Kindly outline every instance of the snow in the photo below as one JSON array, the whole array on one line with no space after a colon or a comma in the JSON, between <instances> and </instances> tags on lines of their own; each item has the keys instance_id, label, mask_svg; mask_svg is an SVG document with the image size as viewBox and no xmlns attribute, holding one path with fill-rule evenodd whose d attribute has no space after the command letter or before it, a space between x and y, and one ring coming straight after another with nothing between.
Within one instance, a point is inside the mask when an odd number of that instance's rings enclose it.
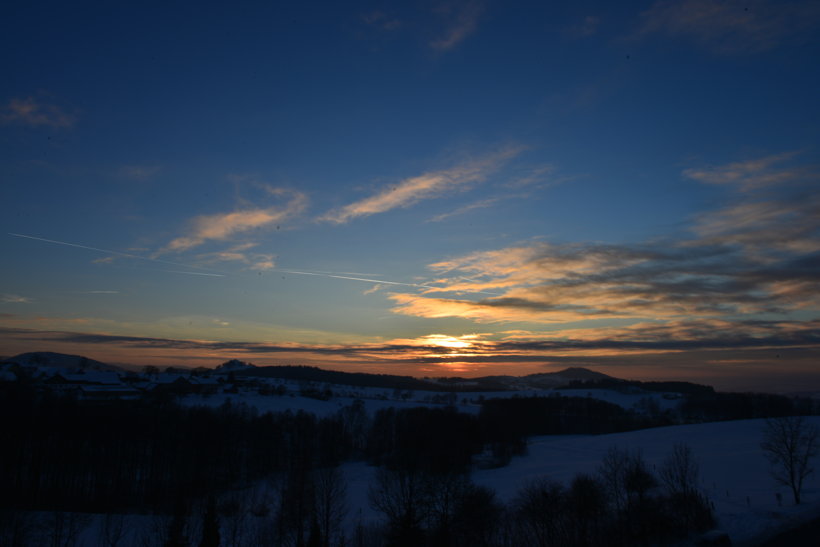
<instances>
[{"instance_id":1,"label":"snow","mask_svg":"<svg viewBox=\"0 0 820 547\"><path fill-rule=\"evenodd\" d=\"M269 394L260 394L257 387L239 387L237 393L219 393L211 395L190 395L179 398L182 405L218 407L228 401L234 404L246 404L261 412L305 411L320 417L332 416L341 408L359 400L364 402L365 410L371 415L384 408L442 407L452 403L458 411L477 415L481 408L481 401L496 398L525 397L589 397L609 402L627 409L637 408L648 399L655 401L661 411L673 409L680 403L679 399L670 394L643 392L627 392L593 389L549 390L540 389L532 390L477 392L464 392L400 391L400 397L395 390L371 387L344 386L319 383L308 383L291 380L266 379L258 382L272 389L282 386L285 391L285 395ZM299 394L304 387L314 388L319 392L329 389L334 394L326 401Z\"/></svg>"},{"instance_id":2,"label":"snow","mask_svg":"<svg viewBox=\"0 0 820 547\"><path fill-rule=\"evenodd\" d=\"M110 385L122 385L122 381L118 372L112 371L82 370L70 373L62 372L59 373L68 383Z\"/></svg>"},{"instance_id":3,"label":"snow","mask_svg":"<svg viewBox=\"0 0 820 547\"><path fill-rule=\"evenodd\" d=\"M800 506L793 506L790 491L774 482L769 473L769 464L759 446L764 420L744 420L701 424L664 427L624 433L593 436L543 436L530 439L527 455L515 459L504 468L475 470L472 477L476 483L493 489L501 500L507 503L514 499L519 490L537 478L546 477L568 484L577 473L594 474L607 451L612 447L632 451L639 451L650 466L657 468L676 444L685 443L691 448L700 468L701 488L714 504L719 529L728 533L735 545L753 545L762 538L793 527L820 514L820 477L810 476L804 487L804 503ZM377 469L357 461L343 466L348 486L349 526L361 520L367 524L378 520L379 516L369 505L367 491ZM808 421L820 427L820 417L810 417ZM776 493L782 496L782 507L778 503Z\"/></svg>"},{"instance_id":4,"label":"snow","mask_svg":"<svg viewBox=\"0 0 820 547\"><path fill-rule=\"evenodd\" d=\"M606 452L612 447L629 450L639 450L650 466L659 466L675 444L685 443L689 446L700 466L701 488L714 503L719 528L728 532L735 545L751 541L768 532L790 526L794 520L820 514L820 486L817 476L810 477L804 488L804 504L798 507L792 505L790 492L774 482L769 473L769 464L759 446L764 420L736 421L665 427L624 433L595 436L548 436L531 439L527 456L514 459L509 466L497 469L477 470L473 476L474 482L494 489L501 500L510 501L520 489L535 478L544 476L567 483L578 473L594 473ZM820 417L810 417L808 421L820 427ZM776 493L781 493L783 507L778 504Z\"/></svg>"},{"instance_id":5,"label":"snow","mask_svg":"<svg viewBox=\"0 0 820 547\"><path fill-rule=\"evenodd\" d=\"M493 489L501 501L510 502L523 487L536 478L546 477L567 483L578 473L595 473L605 454L612 447L640 452L650 466L659 466L675 445L682 443L690 447L700 467L701 487L714 504L719 528L729 533L734 545L751 545L756 540L820 514L820 476L810 476L803 491L804 504L798 507L792 505L790 492L771 478L768 462L760 448L764 420L743 420L658 428L608 435L543 436L530 439L527 455L514 458L508 466L495 469L477 469L472 476L476 483ZM383 408L439 407L452 403L460 412L479 413L481 400L503 397L590 397L610 402L625 408L642 408L649 398L662 410L673 410L682 400L673 394L592 389L526 390L499 392L466 392L398 391L381 388L332 385L265 378L254 385L239 386L236 393L220 392L210 395L189 395L178 398L183 405L217 407L226 403L250 405L260 412L305 411L323 418L360 399L371 416ZM374 524L380 517L369 505L368 491L376 469L361 462L347 462L342 467L347 483L349 509L346 526L350 532L358 523ZM84 380L116 378L116 373L85 370ZM320 394L328 390L333 393L327 401L300 394L307 387ZM275 394L259 394L260 386L269 388ZM808 421L820 427L820 417L809 417ZM161 374L160 378L177 379L179 375Z\"/></svg>"},{"instance_id":6,"label":"snow","mask_svg":"<svg viewBox=\"0 0 820 547\"><path fill-rule=\"evenodd\" d=\"M595 473L604 455L611 447L640 452L650 467L659 466L675 444L684 443L690 447L700 468L701 487L714 504L719 528L729 534L734 545L754 545L762 539L820 514L820 477L811 476L804 487L804 505L793 506L789 491L775 483L770 476L768 462L759 446L764 420L744 420L690 425L674 426L608 435L541 436L531 439L526 456L517 457L505 468L474 470L473 479L477 484L494 489L501 501L511 502L522 487L540 476L567 483L578 473ZM350 533L359 524L369 526L378 522L381 516L370 507L368 491L377 469L362 462L347 462L341 466L347 485L347 516L344 528ZM336 408L344 401L321 401L300 397L264 397L273 404L294 409L294 402L305 410L320 414ZM100 536L103 516L96 516L83 534L83 540ZM130 527L142 528L157 524L148 516L132 515L128 517ZM230 398L238 401L245 398L232 393L207 398L193 397L219 404ZM131 528L126 546L138 545L139 537L135 529ZM820 427L820 417L809 417L808 422ZM266 489L272 487L262 480L257 488ZM379 401L383 405L396 406L397 401ZM776 493L782 495L782 507L778 503Z\"/></svg>"}]
</instances>

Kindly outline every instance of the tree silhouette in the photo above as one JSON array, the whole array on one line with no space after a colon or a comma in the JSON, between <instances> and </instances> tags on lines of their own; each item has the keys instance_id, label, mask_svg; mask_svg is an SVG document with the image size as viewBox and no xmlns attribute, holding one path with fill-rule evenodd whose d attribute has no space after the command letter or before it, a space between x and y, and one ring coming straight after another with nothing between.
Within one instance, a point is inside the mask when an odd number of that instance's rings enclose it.
<instances>
[{"instance_id":1,"label":"tree silhouette","mask_svg":"<svg viewBox=\"0 0 820 547\"><path fill-rule=\"evenodd\" d=\"M801 504L801 496L804 480L813 472L812 461L820 449L819 440L820 433L815 425L807 423L803 416L792 416L767 420L763 429L764 439L760 446L765 452L772 466L772 476L777 482L791 488L795 504Z\"/></svg>"}]
</instances>

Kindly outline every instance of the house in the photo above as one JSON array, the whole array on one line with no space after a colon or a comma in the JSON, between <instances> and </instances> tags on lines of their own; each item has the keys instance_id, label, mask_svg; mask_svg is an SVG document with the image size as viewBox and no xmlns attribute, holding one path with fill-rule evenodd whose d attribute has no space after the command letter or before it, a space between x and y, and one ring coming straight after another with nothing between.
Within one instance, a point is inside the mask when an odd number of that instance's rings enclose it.
<instances>
[{"instance_id":1,"label":"house","mask_svg":"<svg viewBox=\"0 0 820 547\"><path fill-rule=\"evenodd\" d=\"M82 370L67 371L61 370L53 373L40 382L49 390L54 392L74 395L79 400L112 400L121 399L125 400L138 398L141 392L125 384L118 373L114 371Z\"/></svg>"},{"instance_id":2,"label":"house","mask_svg":"<svg viewBox=\"0 0 820 547\"><path fill-rule=\"evenodd\" d=\"M148 386L149 391L160 393L168 393L176 395L185 395L197 392L197 388L192 383L188 377L175 373L161 373L152 377Z\"/></svg>"},{"instance_id":3,"label":"house","mask_svg":"<svg viewBox=\"0 0 820 547\"><path fill-rule=\"evenodd\" d=\"M134 400L138 399L141 395L140 391L123 384L118 385L80 385L76 387L75 394L79 400L90 401Z\"/></svg>"},{"instance_id":4,"label":"house","mask_svg":"<svg viewBox=\"0 0 820 547\"><path fill-rule=\"evenodd\" d=\"M189 380L195 390L195 392L204 395L209 395L217 393L222 385L220 381L214 378L207 376L191 376Z\"/></svg>"}]
</instances>

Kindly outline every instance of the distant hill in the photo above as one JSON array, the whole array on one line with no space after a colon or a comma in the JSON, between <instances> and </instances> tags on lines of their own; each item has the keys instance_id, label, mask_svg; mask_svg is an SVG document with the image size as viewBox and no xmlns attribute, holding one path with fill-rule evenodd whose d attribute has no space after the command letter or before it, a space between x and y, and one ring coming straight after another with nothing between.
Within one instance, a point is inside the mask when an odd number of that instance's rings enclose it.
<instances>
[{"instance_id":1,"label":"distant hill","mask_svg":"<svg viewBox=\"0 0 820 547\"><path fill-rule=\"evenodd\" d=\"M233 358L213 369L200 370L201 374L227 375L232 374L238 377L256 378L274 378L359 387L371 387L391 389L448 392L509 391L573 388L622 390L632 388L650 392L654 391L688 393L714 393L713 388L685 382L644 382L623 380L578 366L554 372L532 374L523 376L502 375L473 378L451 377L429 378L422 379L409 376L345 372L306 366L278 365L272 366L258 366ZM2 360L0 364L15 364L26 367L97 371L124 371L119 367L81 356L50 352L27 352Z\"/></svg>"},{"instance_id":2,"label":"distant hill","mask_svg":"<svg viewBox=\"0 0 820 547\"><path fill-rule=\"evenodd\" d=\"M81 356L50 352L27 352L3 360L2 363L9 364L15 364L26 367L43 367L65 369L95 370L98 371L119 371L119 367L114 366Z\"/></svg>"},{"instance_id":3,"label":"distant hill","mask_svg":"<svg viewBox=\"0 0 820 547\"><path fill-rule=\"evenodd\" d=\"M215 374L227 374L231 372L236 372L244 370L259 368L255 365L236 359L231 359L215 368L212 372Z\"/></svg>"},{"instance_id":4,"label":"distant hill","mask_svg":"<svg viewBox=\"0 0 820 547\"><path fill-rule=\"evenodd\" d=\"M574 382L593 382L609 380L614 381L621 381L611 376L584 368L576 367L555 372L530 374L525 376L502 375L473 378L443 378L433 379L435 383L457 387L468 387L473 390L491 391L502 390L551 389L566 386Z\"/></svg>"},{"instance_id":5,"label":"distant hill","mask_svg":"<svg viewBox=\"0 0 820 547\"><path fill-rule=\"evenodd\" d=\"M323 382L323 383L364 387L376 387L392 389L440 391L449 391L453 388L438 385L434 383L407 376L381 374L355 373L328 370L315 367L281 365L279 366L269 366L245 368L233 372L236 376L247 377L276 378L301 381Z\"/></svg>"},{"instance_id":6,"label":"distant hill","mask_svg":"<svg viewBox=\"0 0 820 547\"><path fill-rule=\"evenodd\" d=\"M377 387L393 389L439 391L500 391L530 389L549 389L565 386L574 382L619 381L611 376L582 368L569 368L558 372L534 374L522 377L512 376L491 376L475 378L429 378L422 380L414 377L383 374L355 373L328 370L315 367L282 365L259 367L233 359L225 363L213 371L217 375L232 372L237 376L299 380L363 387Z\"/></svg>"}]
</instances>

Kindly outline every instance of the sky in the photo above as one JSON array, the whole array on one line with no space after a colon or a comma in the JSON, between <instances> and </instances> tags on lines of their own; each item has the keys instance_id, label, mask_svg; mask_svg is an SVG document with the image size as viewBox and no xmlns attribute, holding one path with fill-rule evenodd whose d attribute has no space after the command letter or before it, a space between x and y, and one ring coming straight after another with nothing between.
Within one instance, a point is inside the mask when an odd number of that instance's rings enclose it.
<instances>
[{"instance_id":1,"label":"sky","mask_svg":"<svg viewBox=\"0 0 820 547\"><path fill-rule=\"evenodd\" d=\"M10 2L0 20L0 257L0 356L29 351L62 351L116 364L213 367L232 357L262 365L299 364L344 370L427 376L521 375L581 366L626 378L690 380L735 390L820 390L820 69L820 5L814 1L497 2L420 0L404 2Z\"/></svg>"}]
</instances>

